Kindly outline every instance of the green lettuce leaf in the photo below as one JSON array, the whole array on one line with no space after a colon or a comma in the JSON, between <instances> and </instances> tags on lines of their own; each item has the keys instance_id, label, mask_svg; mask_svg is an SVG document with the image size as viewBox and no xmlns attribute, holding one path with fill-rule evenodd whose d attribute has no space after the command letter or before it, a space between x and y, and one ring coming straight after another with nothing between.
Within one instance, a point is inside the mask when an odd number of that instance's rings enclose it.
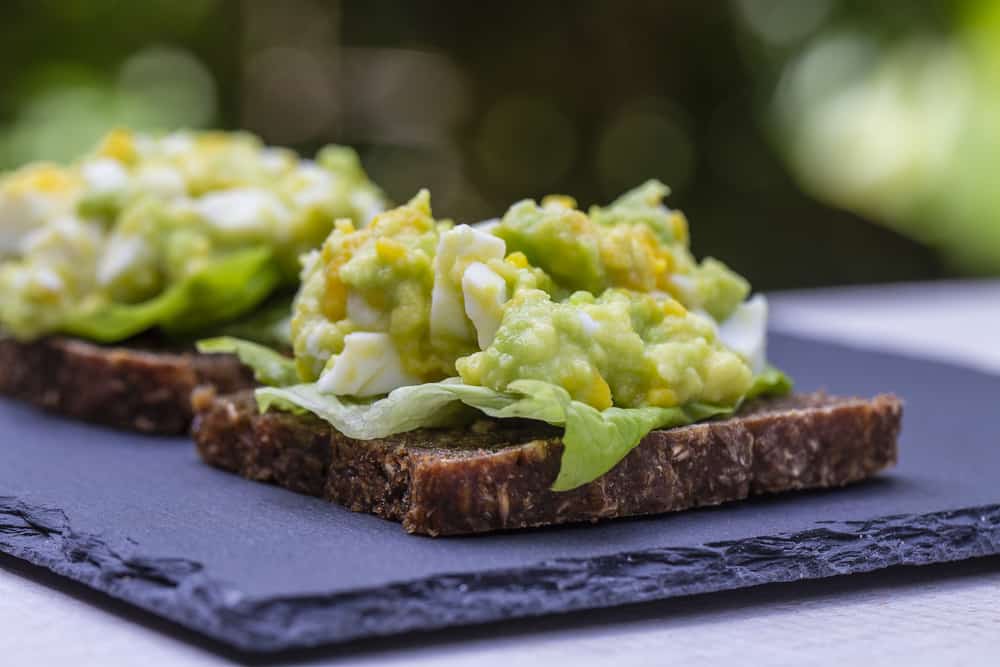
<instances>
[{"instance_id":1,"label":"green lettuce leaf","mask_svg":"<svg viewBox=\"0 0 1000 667\"><path fill-rule=\"evenodd\" d=\"M649 407L641 408L610 408L600 411L584 403L571 401L566 405L567 417L563 442L565 447L558 476L552 486L553 491L566 491L590 482L609 471L620 461L652 430L688 425L708 418L731 415L734 408L701 403L690 403L682 407L664 408Z\"/></svg>"},{"instance_id":2,"label":"green lettuce leaf","mask_svg":"<svg viewBox=\"0 0 1000 667\"><path fill-rule=\"evenodd\" d=\"M250 311L264 300L278 285L281 279L280 271L270 249L266 247L258 247L232 253L218 259L184 280L172 286L155 298L136 304L108 304L71 315L60 329L63 333L103 343L119 342L156 326L171 335L181 335L230 320Z\"/></svg>"},{"instance_id":3,"label":"green lettuce leaf","mask_svg":"<svg viewBox=\"0 0 1000 667\"><path fill-rule=\"evenodd\" d=\"M253 370L256 380L262 384L279 386L294 385L299 379L293 359L265 346L249 341L226 336L197 341L197 349L204 353L229 353L237 355L241 362Z\"/></svg>"},{"instance_id":4,"label":"green lettuce leaf","mask_svg":"<svg viewBox=\"0 0 1000 667\"><path fill-rule=\"evenodd\" d=\"M357 439L376 439L420 428L454 426L468 421L470 414L463 407L458 393L471 397L478 393L482 402L486 404L493 400L499 407L503 402L498 393L488 389L463 385L456 378L442 382L400 387L381 399L357 399L321 393L315 383L300 384L286 387L264 387L257 390L256 395L260 410L264 412L272 408L306 410L326 421L346 436Z\"/></svg>"},{"instance_id":5,"label":"green lettuce leaf","mask_svg":"<svg viewBox=\"0 0 1000 667\"><path fill-rule=\"evenodd\" d=\"M348 437L359 439L379 438L424 427L454 426L469 418L467 406L493 417L534 419L565 428L564 443L560 472L552 486L555 491L571 490L596 479L611 469L653 429L686 425L699 420L732 413L732 407L695 404L674 408L611 408L601 411L572 399L562 387L541 381L523 380L513 382L505 393L482 387L466 385L454 378L445 381L398 388L382 399L362 401L320 393L314 384L303 384L287 387L266 387L257 390L257 399L262 412L274 407L304 409L323 419Z\"/></svg>"},{"instance_id":6,"label":"green lettuce leaf","mask_svg":"<svg viewBox=\"0 0 1000 667\"><path fill-rule=\"evenodd\" d=\"M754 377L753 382L746 395L744 400L750 400L756 398L770 396L782 396L790 393L793 388L793 382L787 375L775 367L768 365L763 372Z\"/></svg>"},{"instance_id":7,"label":"green lettuce leaf","mask_svg":"<svg viewBox=\"0 0 1000 667\"><path fill-rule=\"evenodd\" d=\"M256 395L261 412L274 408L296 412L307 411L326 421L346 436L357 439L381 438L420 428L455 426L468 422L474 415L470 408L495 418L527 418L564 428L561 469L551 488L555 491L568 491L595 480L613 468L652 430L686 425L711 418L731 415L737 407L697 403L677 407L609 408L602 411L572 399L567 391L558 385L536 380L519 380L511 383L507 391L501 392L483 387L463 384L459 378L398 388L381 399L354 399L320 392L315 383L288 385L284 380L294 377L294 369L287 358L252 343L230 339L202 342L199 347L206 351L238 353L243 362L254 368L263 382L274 385L258 389ZM779 370L769 367L756 377L747 398L785 394L792 388L789 378Z\"/></svg>"}]
</instances>

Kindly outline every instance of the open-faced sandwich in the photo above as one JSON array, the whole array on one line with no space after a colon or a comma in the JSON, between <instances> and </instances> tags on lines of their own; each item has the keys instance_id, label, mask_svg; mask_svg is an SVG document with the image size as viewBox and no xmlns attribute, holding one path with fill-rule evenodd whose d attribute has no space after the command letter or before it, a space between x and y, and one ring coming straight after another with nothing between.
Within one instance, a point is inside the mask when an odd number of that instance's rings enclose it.
<instances>
[{"instance_id":1,"label":"open-faced sandwich","mask_svg":"<svg viewBox=\"0 0 1000 667\"><path fill-rule=\"evenodd\" d=\"M320 249L307 254L291 323L293 359L259 345L230 338L203 341L204 352L237 352L267 387L226 396L215 390L196 391L194 436L203 459L212 464L402 522L407 531L436 535L468 533L662 512L744 498L752 494L850 484L894 463L902 406L893 396L862 399L790 394L790 381L766 357L767 304L763 296L751 296L748 282L716 260L695 261L690 251L686 218L662 205L667 188L651 181L606 206L582 211L566 196L518 202L501 219L469 226L434 219L426 191L402 207L380 214L365 229L341 219Z\"/></svg>"},{"instance_id":2,"label":"open-faced sandwich","mask_svg":"<svg viewBox=\"0 0 1000 667\"><path fill-rule=\"evenodd\" d=\"M383 208L382 194L368 181L353 150L333 146L322 149L314 161L300 159L292 151L264 146L255 138L244 133L182 132L156 137L117 129L105 137L94 151L68 166L32 164L0 178L0 392L70 416L148 432L179 433L190 427L190 394L194 386L207 383L228 391L252 385L252 378L233 356L196 354L190 340L229 331L277 345L287 338L288 295L298 284L300 253L320 246L338 218L362 224Z\"/></svg>"}]
</instances>

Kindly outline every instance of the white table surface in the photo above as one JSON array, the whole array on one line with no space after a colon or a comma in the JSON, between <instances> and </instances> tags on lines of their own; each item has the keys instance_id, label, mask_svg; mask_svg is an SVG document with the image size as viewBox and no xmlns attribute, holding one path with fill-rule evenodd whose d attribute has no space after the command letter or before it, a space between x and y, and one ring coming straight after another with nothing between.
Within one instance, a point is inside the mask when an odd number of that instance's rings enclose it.
<instances>
[{"instance_id":1,"label":"white table surface","mask_svg":"<svg viewBox=\"0 0 1000 667\"><path fill-rule=\"evenodd\" d=\"M282 661L314 665L398 664L441 667L452 665L687 665L696 661L754 665L842 665L847 664L962 665L1000 665L1000 557L942 566L894 569L865 575L770 586L629 607L367 643L359 646L285 656ZM0 665L98 665L102 667L237 664L241 659L168 624L8 557L0 562ZM1000 374L1000 282L956 282L850 291L830 290L778 294L772 297L772 320L775 330L947 360Z\"/></svg>"}]
</instances>

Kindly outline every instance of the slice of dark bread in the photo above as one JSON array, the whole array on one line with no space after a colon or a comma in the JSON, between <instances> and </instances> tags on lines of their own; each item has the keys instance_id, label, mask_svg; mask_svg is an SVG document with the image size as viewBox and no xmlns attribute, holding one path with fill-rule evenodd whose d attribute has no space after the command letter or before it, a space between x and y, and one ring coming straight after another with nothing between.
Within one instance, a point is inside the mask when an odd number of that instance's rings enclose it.
<instances>
[{"instance_id":1,"label":"slice of dark bread","mask_svg":"<svg viewBox=\"0 0 1000 667\"><path fill-rule=\"evenodd\" d=\"M221 391L236 391L254 386L252 373L232 355L204 355L191 350L170 350L143 343L115 346L102 346L76 339L54 337L27 343L0 337L0 394L23 400L50 411L74 418L147 433L176 434L186 433L192 420L191 393L199 385L214 385Z\"/></svg>"},{"instance_id":2,"label":"slice of dark bread","mask_svg":"<svg viewBox=\"0 0 1000 667\"><path fill-rule=\"evenodd\" d=\"M548 490L559 469L562 446L558 430L536 422L484 419L465 429L420 430L371 441L350 440L316 417L277 412L259 414L250 391L227 396L200 389L192 395L196 415L192 431L201 457L208 463L255 480L273 482L297 492L322 497L356 510L401 522L408 532L432 535L463 534L666 512L742 499L755 494L840 486L864 479L895 463L903 406L898 398L884 394L869 400L812 394L749 403L736 417L650 433L615 468L597 480L572 491L559 493Z\"/></svg>"}]
</instances>

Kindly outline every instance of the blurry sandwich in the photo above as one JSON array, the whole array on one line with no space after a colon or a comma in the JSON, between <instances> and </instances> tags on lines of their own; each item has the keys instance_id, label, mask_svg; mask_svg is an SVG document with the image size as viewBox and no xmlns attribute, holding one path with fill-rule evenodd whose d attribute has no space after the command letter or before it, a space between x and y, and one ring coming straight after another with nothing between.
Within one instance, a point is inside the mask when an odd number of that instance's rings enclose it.
<instances>
[{"instance_id":1,"label":"blurry sandwich","mask_svg":"<svg viewBox=\"0 0 1000 667\"><path fill-rule=\"evenodd\" d=\"M299 280L299 255L321 244L339 218L362 225L383 209L383 194L367 179L353 150L329 145L308 161L289 150L265 146L249 133L181 132L156 136L115 129L93 151L69 165L34 163L0 177L0 392L68 416L146 432L175 433L186 431L191 417L189 397L194 386L207 383L228 391L252 385L252 375L231 354L197 354L190 342L197 337L230 332L280 347L288 344L288 299Z\"/></svg>"}]
</instances>

